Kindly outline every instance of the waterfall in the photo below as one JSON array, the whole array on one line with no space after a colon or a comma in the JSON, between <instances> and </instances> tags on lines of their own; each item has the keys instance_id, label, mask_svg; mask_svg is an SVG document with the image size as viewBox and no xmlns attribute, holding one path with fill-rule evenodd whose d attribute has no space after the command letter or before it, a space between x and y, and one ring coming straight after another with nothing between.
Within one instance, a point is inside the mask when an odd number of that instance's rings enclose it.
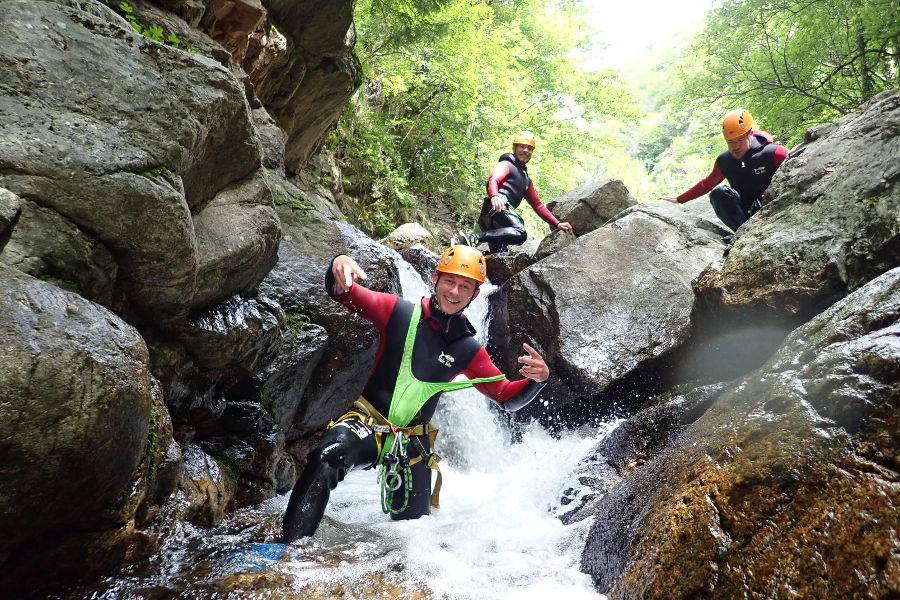
<instances>
[{"instance_id":1,"label":"waterfall","mask_svg":"<svg viewBox=\"0 0 900 600\"><path fill-rule=\"evenodd\" d=\"M360 540L352 551L360 555L341 569L298 567L297 577L311 584L318 578L351 580L379 573L400 574L405 586L430 590L432 597L458 600L541 599L557 596L572 599L601 599L588 576L579 571L580 556L590 521L565 526L556 516L560 511L559 499L565 488L571 486L571 472L596 443L612 429L613 425L600 428L593 435L563 434L555 438L535 423L525 428L521 441L513 444L505 424L484 396L472 389L445 394L433 421L441 429L435 448L444 456L441 507L429 516L412 521L391 521L381 513L375 476L371 471L355 471L335 490L320 532L338 544L348 529L358 532ZM480 295L465 312L482 336L487 331L488 297L495 287L486 283ZM430 291L411 267L401 261L401 279L404 297L415 301ZM339 572L344 569L359 570L357 576Z\"/></svg>"},{"instance_id":2,"label":"waterfall","mask_svg":"<svg viewBox=\"0 0 900 600\"><path fill-rule=\"evenodd\" d=\"M334 491L317 534L285 546L271 543L279 533L288 494L239 511L215 529L200 529L183 522L157 555L81 595L69 599L140 599L152 590L187 598L288 598L341 599L418 598L432 600L543 600L556 597L571 600L602 600L606 597L596 592L589 576L578 570L590 519L566 526L557 516L565 511L559 500L573 484L572 471L599 441L615 427L613 422L586 433L584 429L552 435L534 422L524 428L515 444L500 412L491 408L491 401L472 389L446 394L434 419L440 430L435 449L444 456L441 508L418 520L392 521L382 513L375 470L352 471ZM408 264L397 257L404 296L412 301L430 293L429 287ZM488 283L466 312L481 336L487 331L488 297L495 288ZM228 594L212 590L233 589Z\"/></svg>"}]
</instances>

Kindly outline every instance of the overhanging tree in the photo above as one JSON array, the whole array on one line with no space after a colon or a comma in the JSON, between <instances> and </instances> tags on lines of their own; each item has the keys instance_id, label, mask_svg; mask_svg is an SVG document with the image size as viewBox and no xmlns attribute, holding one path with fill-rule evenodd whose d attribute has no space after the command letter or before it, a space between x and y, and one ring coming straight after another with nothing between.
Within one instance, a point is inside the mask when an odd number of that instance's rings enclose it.
<instances>
[{"instance_id":1,"label":"overhanging tree","mask_svg":"<svg viewBox=\"0 0 900 600\"><path fill-rule=\"evenodd\" d=\"M727 99L730 104L746 106L762 117L773 132L785 139L796 140L807 125L830 121L853 110L881 90L896 86L900 17L896 0L727 0L713 10L708 17L707 26L699 41L703 60L702 74L692 81L695 95L714 100Z\"/></svg>"}]
</instances>

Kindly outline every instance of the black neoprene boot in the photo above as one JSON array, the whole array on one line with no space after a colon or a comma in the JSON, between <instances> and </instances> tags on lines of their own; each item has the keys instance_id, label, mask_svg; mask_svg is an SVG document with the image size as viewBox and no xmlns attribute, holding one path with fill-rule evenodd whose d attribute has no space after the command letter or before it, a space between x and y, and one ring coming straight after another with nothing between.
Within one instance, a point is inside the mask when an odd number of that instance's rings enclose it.
<instances>
[{"instance_id":1,"label":"black neoprene boot","mask_svg":"<svg viewBox=\"0 0 900 600\"><path fill-rule=\"evenodd\" d=\"M319 455L311 458L292 492L282 525L282 538L284 543L289 543L299 538L311 536L315 533L324 514L330 495L330 491L336 486L338 479L338 473L331 465L321 460Z\"/></svg>"}]
</instances>

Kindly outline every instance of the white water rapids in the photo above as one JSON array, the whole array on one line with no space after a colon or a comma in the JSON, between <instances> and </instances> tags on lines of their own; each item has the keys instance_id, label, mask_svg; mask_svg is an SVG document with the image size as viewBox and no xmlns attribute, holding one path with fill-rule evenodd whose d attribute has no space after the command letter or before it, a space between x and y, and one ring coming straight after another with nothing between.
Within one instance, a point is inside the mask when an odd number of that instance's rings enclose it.
<instances>
[{"instance_id":1,"label":"white water rapids","mask_svg":"<svg viewBox=\"0 0 900 600\"><path fill-rule=\"evenodd\" d=\"M450 600L528 600L532 599L601 600L589 577L578 569L590 519L566 527L557 516L566 510L558 502L567 488L578 485L571 473L579 462L615 424L603 425L586 435L583 431L552 436L536 423L526 427L514 444L504 416L489 406L491 401L472 389L445 395L434 420L440 430L435 449L444 456L441 508L418 520L392 521L381 510L375 470L352 471L333 493L317 535L265 556L277 532L289 496L277 497L261 505L240 511L228 522L209 531L181 523L179 532L138 576L110 579L104 589L87 596L94 599L164 597L142 595L141 589L176 591L177 598L359 598L414 598ZM277 584L227 591L207 583L243 572L277 572ZM424 283L405 262L401 262L404 296L414 300L429 292ZM480 332L486 332L487 296L493 287L488 285L466 313Z\"/></svg>"}]
</instances>

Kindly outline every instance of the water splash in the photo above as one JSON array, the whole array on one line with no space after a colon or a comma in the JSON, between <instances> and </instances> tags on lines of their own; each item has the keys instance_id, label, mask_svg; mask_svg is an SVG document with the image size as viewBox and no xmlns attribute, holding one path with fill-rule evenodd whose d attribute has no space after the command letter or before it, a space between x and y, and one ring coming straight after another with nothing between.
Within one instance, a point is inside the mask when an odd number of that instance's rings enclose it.
<instances>
[{"instance_id":1,"label":"water splash","mask_svg":"<svg viewBox=\"0 0 900 600\"><path fill-rule=\"evenodd\" d=\"M434 419L441 430L435 449L444 455L441 507L431 515L410 521L392 521L382 513L374 470L352 471L333 493L317 535L286 546L274 545L289 495L238 511L216 529L199 529L183 522L158 555L77 598L126 600L151 597L214 598L342 599L411 598L442 600L525 600L564 597L568 600L602 600L589 576L578 570L590 519L566 526L556 517L567 509L559 502L570 485L576 467L598 442L613 430L615 423L552 435L535 423L526 426L514 444L503 414L473 388L445 395ZM406 298L416 299L429 293L429 285L408 265L400 260L400 277ZM488 295L494 288L488 284L466 313L480 332L487 332Z\"/></svg>"}]
</instances>

